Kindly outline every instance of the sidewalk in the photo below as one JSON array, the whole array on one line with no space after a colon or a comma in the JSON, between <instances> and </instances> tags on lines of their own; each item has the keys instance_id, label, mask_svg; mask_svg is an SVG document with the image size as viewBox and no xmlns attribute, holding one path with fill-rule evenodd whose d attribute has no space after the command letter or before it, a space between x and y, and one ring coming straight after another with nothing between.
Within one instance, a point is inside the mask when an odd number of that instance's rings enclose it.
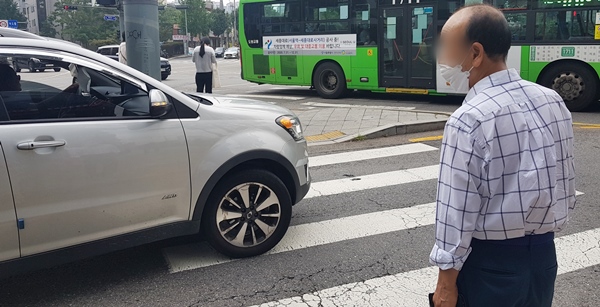
<instances>
[{"instance_id":1,"label":"sidewalk","mask_svg":"<svg viewBox=\"0 0 600 307\"><path fill-rule=\"evenodd\" d=\"M294 111L298 116L303 125L305 138L311 146L318 145L332 144L356 140L437 130L443 129L450 113L410 110L401 107L369 106L335 105L331 104L332 107L310 107Z\"/></svg>"}]
</instances>

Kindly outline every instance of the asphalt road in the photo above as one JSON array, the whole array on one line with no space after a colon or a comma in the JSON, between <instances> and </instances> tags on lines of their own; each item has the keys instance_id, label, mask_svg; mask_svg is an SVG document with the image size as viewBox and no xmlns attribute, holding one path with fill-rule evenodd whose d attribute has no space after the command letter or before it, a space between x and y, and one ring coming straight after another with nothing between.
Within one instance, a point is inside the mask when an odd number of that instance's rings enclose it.
<instances>
[{"instance_id":1,"label":"asphalt road","mask_svg":"<svg viewBox=\"0 0 600 307\"><path fill-rule=\"evenodd\" d=\"M413 143L410 139L441 135L442 131L424 133L309 148L315 192L295 207L290 231L285 239L286 248L271 254L243 260L227 261L218 258L199 238L191 237L163 241L0 281L0 306L247 306L272 302L271 306L289 305L295 300L299 306L320 306L300 303L316 298L307 294L317 292L323 306L420 306L425 294L435 288L428 275L428 255L433 243L433 228L429 204L435 199L435 179L430 176L438 161L440 141ZM557 278L554 306L597 306L600 298L600 238L588 234L600 228L600 212L597 208L600 191L595 188L600 170L598 160L600 129L578 126L575 130L577 169L577 190L582 192L570 224L560 235L565 242L564 260L560 265L566 270ZM305 102L335 102L322 100L306 88L287 88L265 85L251 85L239 79L239 63L235 60L219 60L219 67L224 87L214 92L221 94L270 96L264 99L296 109L303 108ZM452 112L461 104L459 99L374 95L361 94L338 102L357 104L413 106L422 109ZM165 83L182 90L193 90L193 65L188 59L172 60L174 74ZM574 114L575 122L600 124L600 111ZM22 76L36 79L56 74L51 72L36 75L25 72ZM387 154L360 151L385 147ZM340 163L347 157L358 159L352 162ZM389 301L400 293L404 299ZM304 298L285 300L297 296Z\"/></svg>"}]
</instances>

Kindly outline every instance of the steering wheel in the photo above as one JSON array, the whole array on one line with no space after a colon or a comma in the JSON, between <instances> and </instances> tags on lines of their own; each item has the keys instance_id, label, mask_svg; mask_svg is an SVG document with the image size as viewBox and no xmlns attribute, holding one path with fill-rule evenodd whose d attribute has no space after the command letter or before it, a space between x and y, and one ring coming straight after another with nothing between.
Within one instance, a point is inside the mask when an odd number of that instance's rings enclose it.
<instances>
[{"instance_id":1,"label":"steering wheel","mask_svg":"<svg viewBox=\"0 0 600 307\"><path fill-rule=\"evenodd\" d=\"M103 94L91 87L90 89L90 93L92 96L102 100L109 101L109 98L107 97Z\"/></svg>"}]
</instances>

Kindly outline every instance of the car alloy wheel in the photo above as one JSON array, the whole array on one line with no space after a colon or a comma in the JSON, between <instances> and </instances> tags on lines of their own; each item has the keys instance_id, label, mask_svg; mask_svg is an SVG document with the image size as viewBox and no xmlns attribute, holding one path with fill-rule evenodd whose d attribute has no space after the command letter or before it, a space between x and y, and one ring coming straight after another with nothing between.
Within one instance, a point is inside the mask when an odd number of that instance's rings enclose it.
<instances>
[{"instance_id":1,"label":"car alloy wheel","mask_svg":"<svg viewBox=\"0 0 600 307\"><path fill-rule=\"evenodd\" d=\"M256 246L270 237L276 228L281 218L281 209L278 197L269 187L259 183L252 182L239 185L228 192L222 199L217 211L216 220L221 236L231 244L238 247L249 247Z\"/></svg>"},{"instance_id":2,"label":"car alloy wheel","mask_svg":"<svg viewBox=\"0 0 600 307\"><path fill-rule=\"evenodd\" d=\"M287 230L291 219L292 203L290 194L284 183L273 173L259 169L250 169L233 174L222 179L213 190L204 210L202 222L203 233L210 244L218 251L228 256L237 258L254 256L262 254L273 248L282 238Z\"/></svg>"}]
</instances>

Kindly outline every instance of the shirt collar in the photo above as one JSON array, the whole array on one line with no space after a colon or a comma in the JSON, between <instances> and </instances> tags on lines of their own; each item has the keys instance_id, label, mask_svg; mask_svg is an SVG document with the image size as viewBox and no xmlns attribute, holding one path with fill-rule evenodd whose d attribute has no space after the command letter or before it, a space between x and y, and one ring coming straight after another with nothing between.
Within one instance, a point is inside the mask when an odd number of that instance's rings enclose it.
<instances>
[{"instance_id":1,"label":"shirt collar","mask_svg":"<svg viewBox=\"0 0 600 307\"><path fill-rule=\"evenodd\" d=\"M516 69L512 68L511 69L503 70L490 75L484 78L475 84L468 92L464 101L465 103L469 101L475 97L479 93L483 91L492 87L499 86L508 83L516 81L522 80Z\"/></svg>"}]
</instances>

